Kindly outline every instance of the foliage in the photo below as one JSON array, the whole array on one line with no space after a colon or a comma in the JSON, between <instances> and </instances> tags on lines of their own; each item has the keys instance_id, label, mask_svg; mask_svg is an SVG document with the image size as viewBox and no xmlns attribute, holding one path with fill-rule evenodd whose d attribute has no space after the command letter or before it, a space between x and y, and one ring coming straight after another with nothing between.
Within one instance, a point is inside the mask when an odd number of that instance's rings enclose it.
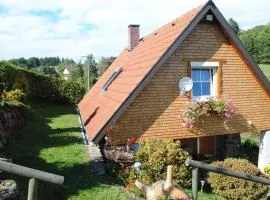
<instances>
[{"instance_id":1,"label":"foliage","mask_svg":"<svg viewBox=\"0 0 270 200\"><path fill-rule=\"evenodd\" d=\"M188 105L183 114L184 118L182 125L188 128L192 128L199 119L204 116L208 116L212 114L215 114L223 119L224 119L224 123L228 122L234 117L236 113L236 109L235 107L229 99L221 98L216 99L212 98L210 98L210 99L206 101L202 101L192 102Z\"/></svg>"},{"instance_id":2,"label":"foliage","mask_svg":"<svg viewBox=\"0 0 270 200\"><path fill-rule=\"evenodd\" d=\"M40 73L47 75L58 77L59 76L55 69L55 67L51 66L43 66L39 68Z\"/></svg>"},{"instance_id":3,"label":"foliage","mask_svg":"<svg viewBox=\"0 0 270 200\"><path fill-rule=\"evenodd\" d=\"M75 103L79 101L82 97L84 93L84 89L78 84L70 81L60 80L62 79L47 76L39 74L20 68L15 67L7 62L0 62L0 83L6 90L15 89L19 89L23 90L30 99L32 98L48 100L56 102L60 102Z\"/></svg>"},{"instance_id":4,"label":"foliage","mask_svg":"<svg viewBox=\"0 0 270 200\"><path fill-rule=\"evenodd\" d=\"M28 59L27 64L28 62L28 67L32 68L37 67L41 65L40 63L40 59L36 57L32 57Z\"/></svg>"},{"instance_id":5,"label":"foliage","mask_svg":"<svg viewBox=\"0 0 270 200\"><path fill-rule=\"evenodd\" d=\"M259 147L259 137L255 135L245 134L241 134L241 141L240 150L240 154L239 154L241 158L249 160L249 161L255 165L257 165L258 161Z\"/></svg>"},{"instance_id":6,"label":"foliage","mask_svg":"<svg viewBox=\"0 0 270 200\"><path fill-rule=\"evenodd\" d=\"M70 80L78 83L83 86L85 85L84 78L83 79L84 75L83 66L80 64L76 64L72 69L72 70L69 76Z\"/></svg>"},{"instance_id":7,"label":"foliage","mask_svg":"<svg viewBox=\"0 0 270 200\"><path fill-rule=\"evenodd\" d=\"M245 199L259 199L268 191L268 187L265 185L241 179L212 172L208 173L208 180L213 190L213 192L227 199L238 199L236 200ZM261 176L259 169L254 165L243 159L230 158L223 161L218 161L213 163L215 166L227 168L231 169L235 171L238 171L257 176Z\"/></svg>"},{"instance_id":8,"label":"foliage","mask_svg":"<svg viewBox=\"0 0 270 200\"><path fill-rule=\"evenodd\" d=\"M240 28L238 24L234 19L230 18L228 21L228 22L233 30L234 30L234 31L237 35L240 31Z\"/></svg>"},{"instance_id":9,"label":"foliage","mask_svg":"<svg viewBox=\"0 0 270 200\"><path fill-rule=\"evenodd\" d=\"M97 66L97 71L98 77L102 76L102 75L112 63L115 59L115 57L101 57L101 58Z\"/></svg>"},{"instance_id":10,"label":"foliage","mask_svg":"<svg viewBox=\"0 0 270 200\"><path fill-rule=\"evenodd\" d=\"M252 55L254 59L257 63L270 63L270 24L266 24L268 25L263 25L257 26L248 30L240 32L239 36L241 40L248 50Z\"/></svg>"},{"instance_id":11,"label":"foliage","mask_svg":"<svg viewBox=\"0 0 270 200\"><path fill-rule=\"evenodd\" d=\"M7 92L5 89L0 95L0 107L2 108L13 107L28 108L28 106L27 106L23 103L25 99L25 93L22 92L24 91L17 89Z\"/></svg>"},{"instance_id":12,"label":"foliage","mask_svg":"<svg viewBox=\"0 0 270 200\"><path fill-rule=\"evenodd\" d=\"M16 90L12 90L8 92L4 91L2 95L2 98L7 100L10 101L16 101L21 102L23 101L25 97L25 93L23 93L23 91L19 89L14 89Z\"/></svg>"},{"instance_id":13,"label":"foliage","mask_svg":"<svg viewBox=\"0 0 270 200\"><path fill-rule=\"evenodd\" d=\"M264 167L264 172L266 176L270 178L270 165L268 165Z\"/></svg>"},{"instance_id":14,"label":"foliage","mask_svg":"<svg viewBox=\"0 0 270 200\"><path fill-rule=\"evenodd\" d=\"M89 88L90 88L96 83L97 79L97 64L95 60L93 55L91 54L86 57L86 60L84 64L84 74L86 75L85 78L87 81L84 82L88 83L89 80ZM87 89L88 89L88 85L87 84Z\"/></svg>"},{"instance_id":15,"label":"foliage","mask_svg":"<svg viewBox=\"0 0 270 200\"><path fill-rule=\"evenodd\" d=\"M174 165L173 174L173 180L178 184L182 186L186 187L191 185L191 173L190 169L185 166L185 160L191 156L186 152L180 148L180 143L172 140L150 139L152 140L141 140L140 143L142 148L136 152L135 157L136 161L141 162L142 166L142 173L139 178L145 183L153 183L166 177L167 165Z\"/></svg>"},{"instance_id":16,"label":"foliage","mask_svg":"<svg viewBox=\"0 0 270 200\"><path fill-rule=\"evenodd\" d=\"M28 59L26 59L22 57L23 58L17 58L11 59L7 62L9 62L17 66L29 68L34 68L42 66L57 66L62 63L67 62L71 62L75 63L74 60L70 59L66 59L64 58L60 59L59 57L47 57L41 58L35 57L31 57Z\"/></svg>"}]
</instances>

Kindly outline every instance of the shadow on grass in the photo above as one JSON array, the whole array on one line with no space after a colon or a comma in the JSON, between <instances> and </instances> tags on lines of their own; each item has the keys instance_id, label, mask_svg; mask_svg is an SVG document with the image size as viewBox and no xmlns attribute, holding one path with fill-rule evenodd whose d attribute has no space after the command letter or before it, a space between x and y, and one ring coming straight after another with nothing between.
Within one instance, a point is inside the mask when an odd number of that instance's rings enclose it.
<instances>
[{"instance_id":1,"label":"shadow on grass","mask_svg":"<svg viewBox=\"0 0 270 200\"><path fill-rule=\"evenodd\" d=\"M86 146L83 145L80 135L76 113L72 106L68 105L57 105L45 103L33 103L30 111L26 112L26 122L19 135L11 141L5 152L6 156L12 159L14 163L26 166L48 172L61 175L65 177L65 181L63 186L52 185L52 184L42 182L39 184L38 195L39 199L47 199L54 200L66 199L70 196L77 195L79 191L88 190L94 187L99 187L116 184L114 180L108 177L99 177L91 176L89 166ZM22 192L22 197L25 198L27 194L28 179L23 177L12 176L17 181Z\"/></svg>"}]
</instances>

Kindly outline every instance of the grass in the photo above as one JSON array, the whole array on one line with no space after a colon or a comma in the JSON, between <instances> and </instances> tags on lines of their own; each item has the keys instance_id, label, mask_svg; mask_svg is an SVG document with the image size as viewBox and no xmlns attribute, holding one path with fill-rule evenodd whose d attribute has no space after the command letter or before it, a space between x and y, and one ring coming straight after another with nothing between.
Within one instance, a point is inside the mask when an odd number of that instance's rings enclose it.
<instances>
[{"instance_id":1,"label":"grass","mask_svg":"<svg viewBox=\"0 0 270 200\"><path fill-rule=\"evenodd\" d=\"M265 75L268 79L269 81L270 79L270 64L261 64L259 65L261 69L264 73Z\"/></svg>"},{"instance_id":2,"label":"grass","mask_svg":"<svg viewBox=\"0 0 270 200\"><path fill-rule=\"evenodd\" d=\"M225 199L221 197L211 193L199 192L198 193L198 199L201 200L222 200ZM191 197L192 193L191 189L185 189L185 190Z\"/></svg>"},{"instance_id":3,"label":"grass","mask_svg":"<svg viewBox=\"0 0 270 200\"><path fill-rule=\"evenodd\" d=\"M78 118L72 106L64 105L59 105L44 103L35 103L31 105L31 109L26 116L26 122L18 137L15 138L8 147L6 153L8 158L12 158L14 163L56 174L65 176L65 182L63 186L58 186L42 182L39 183L38 194L38 199L43 200L63 200L61 199L78 200L90 199L97 200L122 200L133 199L121 190L113 179L106 176L91 176L89 168L89 160L86 146L82 144L82 140L78 125ZM22 193L22 199L25 199L27 195L27 190L28 178L13 176L12 178L16 180ZM199 192L198 199L203 200L217 200L221 198L213 194ZM191 190L188 189L185 191L191 195Z\"/></svg>"},{"instance_id":4,"label":"grass","mask_svg":"<svg viewBox=\"0 0 270 200\"><path fill-rule=\"evenodd\" d=\"M12 158L14 163L45 171L65 176L65 181L63 186L58 186L47 183L40 182L38 190L38 199L43 200L55 200L68 199L72 200L97 199L115 199L124 200L129 199L126 193L119 189L113 179L106 177L96 177L90 175L88 153L86 146L82 144L82 141L78 126L78 117L75 112L74 108L70 106L40 103L32 105L32 110L27 113L27 122L21 131L19 136L14 139L9 146L6 153L8 158ZM28 179L14 176L13 178L17 181L22 192L22 198L26 199Z\"/></svg>"}]
</instances>

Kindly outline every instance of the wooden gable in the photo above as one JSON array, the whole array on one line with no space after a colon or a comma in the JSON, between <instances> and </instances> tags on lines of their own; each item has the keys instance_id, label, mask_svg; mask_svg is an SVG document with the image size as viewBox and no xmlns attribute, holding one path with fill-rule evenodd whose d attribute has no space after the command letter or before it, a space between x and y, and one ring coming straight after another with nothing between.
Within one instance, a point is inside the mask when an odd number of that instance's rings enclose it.
<instances>
[{"instance_id":1,"label":"wooden gable","mask_svg":"<svg viewBox=\"0 0 270 200\"><path fill-rule=\"evenodd\" d=\"M152 138L158 137L176 139L198 137L213 135L230 134L242 132L257 132L261 130L270 129L270 101L269 94L262 82L256 75L253 70L247 63L232 40L228 38L218 23L204 23L202 20L191 32L182 43L164 63L159 70L126 110L115 124L113 132L111 135L113 142L120 144L126 143L127 139L133 136ZM190 61L218 61L220 64L219 73L221 77L219 81L221 86L219 93L226 97L230 98L237 108L237 115L231 122L226 125L220 119L213 117L207 118L194 129L188 129L182 126L182 113L184 108L189 100L187 97L179 96L179 92L178 83L181 78L188 75L188 69Z\"/></svg>"}]
</instances>

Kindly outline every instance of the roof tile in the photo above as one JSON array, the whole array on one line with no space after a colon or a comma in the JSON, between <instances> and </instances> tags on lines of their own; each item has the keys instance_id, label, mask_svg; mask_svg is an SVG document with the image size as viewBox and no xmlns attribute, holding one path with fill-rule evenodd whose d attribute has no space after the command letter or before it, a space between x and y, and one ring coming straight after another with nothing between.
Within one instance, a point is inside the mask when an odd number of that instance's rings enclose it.
<instances>
[{"instance_id":1,"label":"roof tile","mask_svg":"<svg viewBox=\"0 0 270 200\"><path fill-rule=\"evenodd\" d=\"M78 105L85 128L89 138L91 141L100 132L120 106L125 102L129 95L144 78L163 54L173 43L186 27L199 12L202 8L202 6L192 9L192 10L162 27L156 30L152 33L144 37L131 53L126 49L124 49L98 81L85 96ZM117 67L122 67L123 71L119 75L111 84L106 92L102 91L102 87Z\"/></svg>"}]
</instances>

